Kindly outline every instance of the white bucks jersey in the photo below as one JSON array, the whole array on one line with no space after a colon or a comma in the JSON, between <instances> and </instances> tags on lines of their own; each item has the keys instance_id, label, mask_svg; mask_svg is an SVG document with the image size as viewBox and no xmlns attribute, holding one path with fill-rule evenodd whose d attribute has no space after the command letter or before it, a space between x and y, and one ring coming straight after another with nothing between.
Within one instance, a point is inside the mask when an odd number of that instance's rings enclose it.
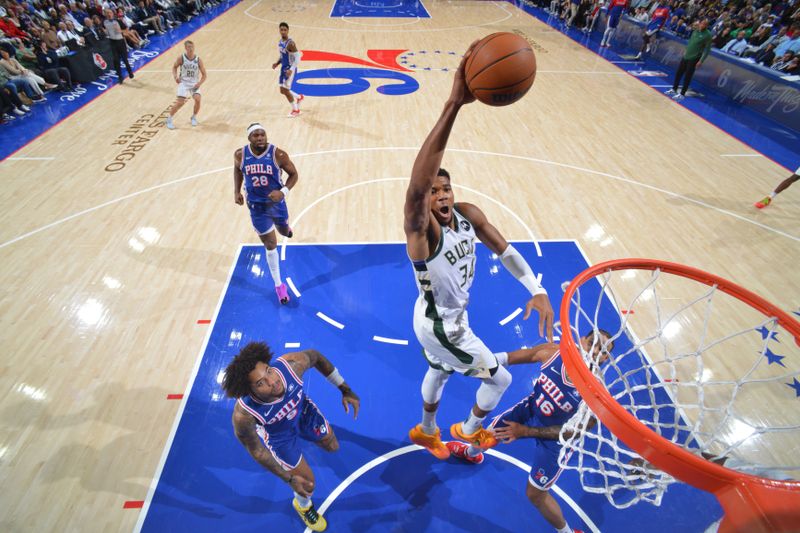
<instances>
[{"instance_id":1,"label":"white bucks jersey","mask_svg":"<svg viewBox=\"0 0 800 533\"><path fill-rule=\"evenodd\" d=\"M193 59L188 59L186 55L183 53L180 74L180 79L182 83L189 85L196 85L200 79L199 62L199 57L197 56Z\"/></svg>"},{"instance_id":2,"label":"white bucks jersey","mask_svg":"<svg viewBox=\"0 0 800 533\"><path fill-rule=\"evenodd\" d=\"M438 318L449 321L459 320L466 308L469 301L469 290L473 282L475 267L475 245L476 235L472 223L454 208L455 229L448 227L441 227L441 235L435 252L424 261L413 261L417 283L420 293L419 299L426 301L425 316L433 320Z\"/></svg>"}]
</instances>

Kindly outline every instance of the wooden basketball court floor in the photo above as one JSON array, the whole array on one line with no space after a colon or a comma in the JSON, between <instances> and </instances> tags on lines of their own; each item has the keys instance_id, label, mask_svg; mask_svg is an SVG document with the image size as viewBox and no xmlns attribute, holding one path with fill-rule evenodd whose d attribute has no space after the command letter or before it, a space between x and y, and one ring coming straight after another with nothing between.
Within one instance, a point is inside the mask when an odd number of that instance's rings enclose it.
<instances>
[{"instance_id":1,"label":"wooden basketball court floor","mask_svg":"<svg viewBox=\"0 0 800 533\"><path fill-rule=\"evenodd\" d=\"M417 148L434 122L450 90L453 66L470 42L494 31L518 31L535 43L539 71L532 91L519 103L499 110L476 103L463 109L454 128L443 164L452 174L458 200L477 202L508 239L576 239L592 263L632 255L681 262L719 274L763 295L784 310L797 310L800 303L799 191L790 189L761 213L751 205L789 174L785 169L510 4L499 2L427 2L431 19L330 19L331 2L271 2L246 0L191 36L208 70L199 127L191 129L186 106L176 117L176 131L161 126L119 171L106 170L120 153L119 140L144 122L153 123L174 99L170 69L181 48L173 49L30 144L1 166L3 223L0 227L0 278L2 282L0 401L0 528L4 531L128 531L137 521L137 510L123 509L123 502L145 498L180 404L165 398L185 390L208 326L197 322L211 317L240 243L257 243L246 209L233 204L232 152L246 143L246 125L261 120L271 141L291 154L301 178L288 201L293 217L309 208L295 229L296 242L381 242L402 240L403 181L385 179L408 177ZM367 59L367 50L442 51L411 74L421 87L409 95L391 96L368 90L351 96L306 98L301 118L288 119L288 105L276 89L277 22L286 20L299 47ZM782 404L765 406L764 410L797 410L793 393ZM737 371L737 359L719 360L720 369ZM797 440L777 453L788 457L799 452ZM305 61L300 70L333 66Z\"/></svg>"}]
</instances>

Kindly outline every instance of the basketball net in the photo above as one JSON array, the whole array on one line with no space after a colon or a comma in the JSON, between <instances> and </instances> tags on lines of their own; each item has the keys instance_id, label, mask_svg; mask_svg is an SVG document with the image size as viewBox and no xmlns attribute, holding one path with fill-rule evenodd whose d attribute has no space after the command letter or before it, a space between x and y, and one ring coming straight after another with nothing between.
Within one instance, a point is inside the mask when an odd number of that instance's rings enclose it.
<instances>
[{"instance_id":1,"label":"basketball net","mask_svg":"<svg viewBox=\"0 0 800 533\"><path fill-rule=\"evenodd\" d=\"M613 506L622 509L643 501L658 506L669 486L679 479L717 495L726 514L722 531L800 531L800 483L795 481L800 475L800 350L794 339L800 339L800 322L754 294L723 279L682 265L642 259L609 261L586 270L568 285L561 308L561 351L570 377L585 399L560 433L560 467L577 471L584 491L603 494ZM595 364L594 346L609 347L598 330L606 330L615 346L606 363ZM580 336L595 332L589 351L580 346Z\"/></svg>"}]
</instances>

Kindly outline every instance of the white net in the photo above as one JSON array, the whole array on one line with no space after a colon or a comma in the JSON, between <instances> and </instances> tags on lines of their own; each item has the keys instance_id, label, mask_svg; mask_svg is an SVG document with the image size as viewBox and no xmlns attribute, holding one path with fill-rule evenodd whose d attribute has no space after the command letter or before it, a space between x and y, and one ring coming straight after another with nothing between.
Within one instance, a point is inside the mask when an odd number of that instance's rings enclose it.
<instances>
[{"instance_id":1,"label":"white net","mask_svg":"<svg viewBox=\"0 0 800 533\"><path fill-rule=\"evenodd\" d=\"M659 271L627 269L603 272L580 286L573 296L570 309L570 328L577 343L578 336L602 329L610 333L615 348L608 361L599 367L592 362L590 352L580 348L585 363L617 402L649 429L692 453L739 471L775 479L798 479L800 467L800 349L775 318L768 317L731 295L693 280ZM657 506L674 478L645 461L608 430L601 420L596 420L584 402L562 430L559 462L562 468L577 470L584 490L604 494L613 505L622 509L644 500ZM563 335L570 335L565 324Z\"/></svg>"}]
</instances>

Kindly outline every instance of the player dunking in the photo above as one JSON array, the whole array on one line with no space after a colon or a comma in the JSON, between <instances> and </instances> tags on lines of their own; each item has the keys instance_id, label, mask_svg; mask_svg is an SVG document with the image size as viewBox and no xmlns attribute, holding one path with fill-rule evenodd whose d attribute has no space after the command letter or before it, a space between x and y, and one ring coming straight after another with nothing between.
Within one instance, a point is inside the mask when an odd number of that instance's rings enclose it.
<instances>
[{"instance_id":1,"label":"player dunking","mask_svg":"<svg viewBox=\"0 0 800 533\"><path fill-rule=\"evenodd\" d=\"M242 205L245 200L241 192L241 186L244 181L247 197L247 203L253 225L266 249L266 259L280 304L287 304L290 299L286 285L281 279L276 230L282 235L291 238L293 233L288 223L288 210L285 199L298 180L298 172L286 152L267 142L267 137L264 127L257 123L249 125L247 132L249 144L237 150L234 155L234 198L236 204ZM286 183L282 179L282 170L289 174Z\"/></svg>"},{"instance_id":2,"label":"player dunking","mask_svg":"<svg viewBox=\"0 0 800 533\"><path fill-rule=\"evenodd\" d=\"M539 335L546 327L547 339L552 339L553 312L546 291L541 287L526 261L489 222L483 212L476 205L454 202L449 174L440 165L451 129L461 107L475 100L467 88L464 76L464 65L471 52L470 48L458 68L450 96L441 115L422 146L415 160L404 206L404 229L407 241L407 251L415 272L419 293L413 312L414 331L430 364L422 383L423 410L422 423L409 430L409 436L413 442L424 447L438 459L446 459L451 454L443 443L435 419L444 386L453 370L481 380L475 403L465 421L451 425L451 435L455 438L487 447L496 442L494 436L482 427L483 418L496 406L512 379L507 369L499 365L494 355L470 329L466 308L475 270L475 243L476 237L501 258L504 265L528 290L533 297L526 303L525 319L535 309L539 314Z\"/></svg>"},{"instance_id":3,"label":"player dunking","mask_svg":"<svg viewBox=\"0 0 800 533\"><path fill-rule=\"evenodd\" d=\"M299 103L304 99L304 95L292 92L292 85L299 66L302 54L297 48L296 44L289 36L289 26L286 22L282 22L278 25L281 37L278 44L279 58L272 66L273 70L280 65L279 87L280 91L287 99L290 102L292 109L288 117L298 117L300 113Z\"/></svg>"},{"instance_id":4,"label":"player dunking","mask_svg":"<svg viewBox=\"0 0 800 533\"><path fill-rule=\"evenodd\" d=\"M234 430L238 439L257 462L289 485L294 492L293 506L305 524L314 531L324 531L327 525L324 517L318 514L311 501L315 481L313 472L301 452L298 438L315 443L325 451L334 452L338 450L339 444L333 430L314 402L304 393L302 377L305 371L313 367L342 392L342 405L347 413L352 405L355 419L359 413L360 401L328 359L315 349L285 354L272 363L272 354L266 343L250 342L227 366L222 384L227 396L237 399L232 418Z\"/></svg>"},{"instance_id":5,"label":"player dunking","mask_svg":"<svg viewBox=\"0 0 800 533\"><path fill-rule=\"evenodd\" d=\"M172 118L190 97L195 101L191 121L191 126L198 126L197 116L201 105L201 98L200 87L206 81L207 75L202 60L195 53L193 41L188 40L184 43L185 51L174 63L172 69L173 77L178 85L176 102L170 109L166 124L169 130L175 128Z\"/></svg>"},{"instance_id":6,"label":"player dunking","mask_svg":"<svg viewBox=\"0 0 800 533\"><path fill-rule=\"evenodd\" d=\"M526 490L527 497L549 523L560 533L572 533L572 529L567 523L557 501L550 495L549 490L561 472L558 462L560 446L558 440L562 425L572 417L582 400L580 394L570 381L561 357L558 345L549 343L529 349L503 354L495 354L502 366L537 362L541 363L540 375L535 381L532 393L516 405L495 418L490 427L498 440L508 443L520 438L533 438L533 457ZM598 330L597 339L594 332L580 339L583 350L592 355L597 364L602 364L614 348L609 335L605 330ZM479 465L483 460L483 447L470 446L454 441L446 443L448 448L454 456ZM592 420L586 430L594 425Z\"/></svg>"}]
</instances>

